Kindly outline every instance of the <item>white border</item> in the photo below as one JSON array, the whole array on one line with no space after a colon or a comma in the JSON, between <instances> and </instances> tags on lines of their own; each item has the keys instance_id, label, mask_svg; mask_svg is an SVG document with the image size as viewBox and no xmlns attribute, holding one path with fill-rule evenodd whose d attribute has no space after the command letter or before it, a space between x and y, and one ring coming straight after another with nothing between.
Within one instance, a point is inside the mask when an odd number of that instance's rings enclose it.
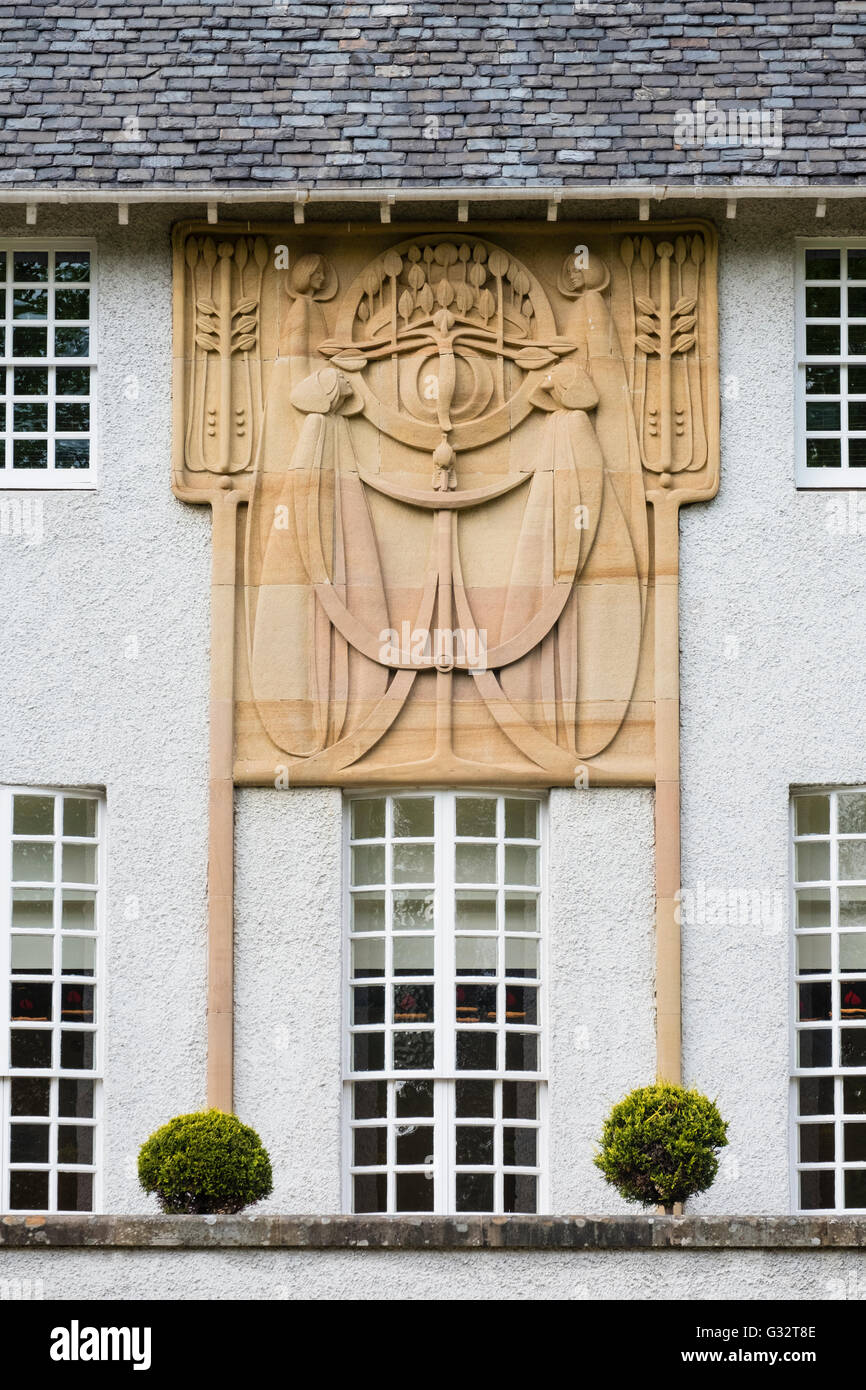
<instances>
[{"instance_id":1,"label":"white border","mask_svg":"<svg viewBox=\"0 0 866 1390\"><path fill-rule=\"evenodd\" d=\"M858 249L866 250L866 236L850 237L815 236L795 238L796 250L794 286L794 321L795 483L797 490L866 490L866 468L807 468L806 463L806 408L805 371L806 367L804 294L805 284L805 250L824 248L845 250ZM866 357L853 359L845 352L837 357L809 357L809 363L815 365L839 365L844 367L850 363L866 366ZM843 331L847 320L846 280L841 280L843 298L840 306L841 322ZM840 426L843 436L847 431L847 420L840 420Z\"/></svg>"},{"instance_id":2,"label":"white border","mask_svg":"<svg viewBox=\"0 0 866 1390\"><path fill-rule=\"evenodd\" d=\"M23 492L95 491L98 487L100 410L99 405L99 312L98 253L96 240L89 238L55 236L50 238L13 237L0 239L0 251L47 250L86 250L90 252L90 353L87 359L69 359L69 366L87 366L91 371L90 415L90 467L86 470L51 471L33 470L32 476L24 477L24 471L0 470L0 498L4 493ZM15 360L8 354L2 360L4 367ZM25 365L39 365L29 359Z\"/></svg>"}]
</instances>

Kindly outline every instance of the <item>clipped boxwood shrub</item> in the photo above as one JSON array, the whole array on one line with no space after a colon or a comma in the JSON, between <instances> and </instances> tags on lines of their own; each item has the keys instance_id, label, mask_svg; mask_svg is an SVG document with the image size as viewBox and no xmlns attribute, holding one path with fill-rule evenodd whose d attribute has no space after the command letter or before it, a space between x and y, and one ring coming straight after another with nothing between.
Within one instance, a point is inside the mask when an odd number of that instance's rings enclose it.
<instances>
[{"instance_id":1,"label":"clipped boxwood shrub","mask_svg":"<svg viewBox=\"0 0 866 1390\"><path fill-rule=\"evenodd\" d=\"M155 1194L163 1212L173 1214L227 1214L236 1213L268 1196L272 1190L272 1171L269 1157L257 1133L240 1122L236 1116L214 1109L177 1116L153 1133L141 1147L138 1160L139 1181L146 1192Z\"/></svg>"},{"instance_id":2,"label":"clipped boxwood shrub","mask_svg":"<svg viewBox=\"0 0 866 1390\"><path fill-rule=\"evenodd\" d=\"M727 1145L727 1126L714 1103L698 1091L664 1082L634 1090L614 1106L605 1123L595 1163L609 1183L615 1186L626 1200L648 1206L663 1206L668 1213L677 1204L710 1187L718 1172L718 1151Z\"/></svg>"}]
</instances>

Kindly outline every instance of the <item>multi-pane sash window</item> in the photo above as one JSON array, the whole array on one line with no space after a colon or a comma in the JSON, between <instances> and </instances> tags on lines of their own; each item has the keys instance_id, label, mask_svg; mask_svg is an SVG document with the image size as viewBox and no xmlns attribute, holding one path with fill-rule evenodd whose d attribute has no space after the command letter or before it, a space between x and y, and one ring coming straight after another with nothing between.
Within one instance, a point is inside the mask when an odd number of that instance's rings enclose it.
<instances>
[{"instance_id":1,"label":"multi-pane sash window","mask_svg":"<svg viewBox=\"0 0 866 1390\"><path fill-rule=\"evenodd\" d=\"M793 799L795 1021L793 1094L797 1206L804 1211L866 1211L866 789L798 793Z\"/></svg>"},{"instance_id":2,"label":"multi-pane sash window","mask_svg":"<svg viewBox=\"0 0 866 1390\"><path fill-rule=\"evenodd\" d=\"M346 1067L347 1205L354 1212L534 1212L543 1210L542 901L544 804L539 796L439 792L351 797L348 802L348 1026Z\"/></svg>"},{"instance_id":3,"label":"multi-pane sash window","mask_svg":"<svg viewBox=\"0 0 866 1390\"><path fill-rule=\"evenodd\" d=\"M5 316L0 345L0 488L67 488L94 485L94 402L95 348L93 251L76 244L6 242L0 242L0 278Z\"/></svg>"},{"instance_id":4,"label":"multi-pane sash window","mask_svg":"<svg viewBox=\"0 0 866 1390\"><path fill-rule=\"evenodd\" d=\"M804 487L866 487L866 241L853 242L818 242L800 247L797 290L798 428L797 483Z\"/></svg>"},{"instance_id":5,"label":"multi-pane sash window","mask_svg":"<svg viewBox=\"0 0 866 1390\"><path fill-rule=\"evenodd\" d=\"M15 788L0 790L0 939L6 1008L0 1048L0 1169L2 1173L1 1209L7 1211L87 1211L95 1209L98 1102L97 1024L101 1007L98 946L102 807L99 797L88 793Z\"/></svg>"}]
</instances>

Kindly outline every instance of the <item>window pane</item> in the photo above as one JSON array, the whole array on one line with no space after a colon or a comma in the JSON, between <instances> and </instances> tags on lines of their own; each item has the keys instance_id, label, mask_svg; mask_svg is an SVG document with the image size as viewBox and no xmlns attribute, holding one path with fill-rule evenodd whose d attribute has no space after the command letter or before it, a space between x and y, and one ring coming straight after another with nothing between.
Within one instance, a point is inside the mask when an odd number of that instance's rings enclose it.
<instances>
[{"instance_id":1,"label":"window pane","mask_svg":"<svg viewBox=\"0 0 866 1390\"><path fill-rule=\"evenodd\" d=\"M409 930L432 930L434 925L434 896L432 892L421 893L395 892L393 896L393 927L394 931Z\"/></svg>"},{"instance_id":2,"label":"window pane","mask_svg":"<svg viewBox=\"0 0 866 1390\"><path fill-rule=\"evenodd\" d=\"M847 1114L866 1114L866 1077L850 1077L846 1076L843 1080L843 1111Z\"/></svg>"},{"instance_id":3,"label":"window pane","mask_svg":"<svg viewBox=\"0 0 866 1390\"><path fill-rule=\"evenodd\" d=\"M495 974L497 959L497 942L495 938L475 937L460 937L455 938L456 975L486 975Z\"/></svg>"},{"instance_id":4,"label":"window pane","mask_svg":"<svg viewBox=\"0 0 866 1390\"><path fill-rule=\"evenodd\" d=\"M806 317L833 318L838 318L840 314L840 289L828 287L806 287Z\"/></svg>"},{"instance_id":5,"label":"window pane","mask_svg":"<svg viewBox=\"0 0 866 1390\"><path fill-rule=\"evenodd\" d=\"M10 1083L11 1101L10 1110L12 1115L36 1116L49 1114L51 1081L46 1078L21 1077L12 1079Z\"/></svg>"},{"instance_id":6,"label":"window pane","mask_svg":"<svg viewBox=\"0 0 866 1390\"><path fill-rule=\"evenodd\" d=\"M841 1066L866 1067L866 1028L841 1028Z\"/></svg>"},{"instance_id":7,"label":"window pane","mask_svg":"<svg viewBox=\"0 0 866 1390\"><path fill-rule=\"evenodd\" d=\"M352 920L351 927L354 932L380 932L385 930L385 901L383 892L374 894L352 894Z\"/></svg>"},{"instance_id":8,"label":"window pane","mask_svg":"<svg viewBox=\"0 0 866 1390\"><path fill-rule=\"evenodd\" d=\"M840 368L835 366L818 366L810 364L806 366L806 389L808 394L829 395L838 394L840 390ZM849 373L849 392L851 387Z\"/></svg>"},{"instance_id":9,"label":"window pane","mask_svg":"<svg viewBox=\"0 0 866 1390\"><path fill-rule=\"evenodd\" d=\"M11 1124L10 1129L10 1162L15 1163L49 1163L49 1150L50 1128L48 1124Z\"/></svg>"},{"instance_id":10,"label":"window pane","mask_svg":"<svg viewBox=\"0 0 866 1390\"><path fill-rule=\"evenodd\" d=\"M819 842L798 842L795 851L797 880L801 882L829 880L830 875L830 849L829 842Z\"/></svg>"},{"instance_id":11,"label":"window pane","mask_svg":"<svg viewBox=\"0 0 866 1390\"><path fill-rule=\"evenodd\" d=\"M430 1211L434 1210L434 1184L431 1178L422 1173L398 1173L395 1180L396 1192L396 1212Z\"/></svg>"},{"instance_id":12,"label":"window pane","mask_svg":"<svg viewBox=\"0 0 866 1390\"><path fill-rule=\"evenodd\" d=\"M851 841L840 841L838 845L839 871L839 879L866 879L866 840L853 840Z\"/></svg>"},{"instance_id":13,"label":"window pane","mask_svg":"<svg viewBox=\"0 0 866 1390\"><path fill-rule=\"evenodd\" d=\"M51 929L53 925L53 894L40 889L14 889L12 896L12 928L30 929Z\"/></svg>"},{"instance_id":14,"label":"window pane","mask_svg":"<svg viewBox=\"0 0 866 1390\"><path fill-rule=\"evenodd\" d=\"M456 832L458 836L496 838L496 801L491 798L459 797L456 804Z\"/></svg>"},{"instance_id":15,"label":"window pane","mask_svg":"<svg viewBox=\"0 0 866 1390\"><path fill-rule=\"evenodd\" d=\"M52 1035L49 1030L26 1030L13 1028L10 1033L11 1067L19 1069L42 1069L51 1067Z\"/></svg>"},{"instance_id":16,"label":"window pane","mask_svg":"<svg viewBox=\"0 0 866 1390\"><path fill-rule=\"evenodd\" d=\"M64 836L84 838L95 838L97 825L97 801L90 799L65 797L63 805L63 832Z\"/></svg>"},{"instance_id":17,"label":"window pane","mask_svg":"<svg viewBox=\"0 0 866 1390\"><path fill-rule=\"evenodd\" d=\"M385 1061L384 1034L378 1033L355 1033L353 1040L353 1070L358 1071L380 1071L384 1069Z\"/></svg>"},{"instance_id":18,"label":"window pane","mask_svg":"<svg viewBox=\"0 0 866 1390\"><path fill-rule=\"evenodd\" d=\"M534 1167L537 1162L537 1132L535 1128L521 1127L517 1128L505 1126L503 1130L503 1161L506 1166L519 1167Z\"/></svg>"},{"instance_id":19,"label":"window pane","mask_svg":"<svg viewBox=\"0 0 866 1390\"><path fill-rule=\"evenodd\" d=\"M855 1209L866 1208L866 1170L861 1169L848 1171L844 1174L844 1183L845 1209Z\"/></svg>"},{"instance_id":20,"label":"window pane","mask_svg":"<svg viewBox=\"0 0 866 1390\"><path fill-rule=\"evenodd\" d=\"M459 891L455 896L455 925L458 930L487 931L494 932L497 928L497 897L495 892L483 892Z\"/></svg>"},{"instance_id":21,"label":"window pane","mask_svg":"<svg viewBox=\"0 0 866 1390\"><path fill-rule=\"evenodd\" d=\"M806 440L806 463L809 468L841 467L841 445L839 439L822 439L812 438Z\"/></svg>"},{"instance_id":22,"label":"window pane","mask_svg":"<svg viewBox=\"0 0 866 1390\"><path fill-rule=\"evenodd\" d=\"M505 953L505 972L507 976L536 978L538 974L538 941L516 938L507 938Z\"/></svg>"},{"instance_id":23,"label":"window pane","mask_svg":"<svg viewBox=\"0 0 866 1390\"><path fill-rule=\"evenodd\" d=\"M839 325L822 325L813 323L806 326L806 351L808 355L824 356L838 356L840 352L841 336Z\"/></svg>"},{"instance_id":24,"label":"window pane","mask_svg":"<svg viewBox=\"0 0 866 1390\"><path fill-rule=\"evenodd\" d=\"M513 1081L506 1081L502 1083L503 1089L503 1116L507 1119L537 1119L537 1087L535 1082Z\"/></svg>"},{"instance_id":25,"label":"window pane","mask_svg":"<svg viewBox=\"0 0 866 1390\"><path fill-rule=\"evenodd\" d=\"M432 1116L434 1112L434 1087L432 1081L407 1079L395 1083L395 1112L398 1117L413 1117Z\"/></svg>"},{"instance_id":26,"label":"window pane","mask_svg":"<svg viewBox=\"0 0 866 1390\"><path fill-rule=\"evenodd\" d=\"M813 1078L800 1078L798 1082L799 1110L799 1115L811 1115L834 1114L834 1082L832 1077L815 1077Z\"/></svg>"},{"instance_id":27,"label":"window pane","mask_svg":"<svg viewBox=\"0 0 866 1390\"><path fill-rule=\"evenodd\" d=\"M353 1112L354 1118L359 1119L386 1118L387 1112L387 1083L383 1081L355 1083L352 1088L354 1101Z\"/></svg>"},{"instance_id":28,"label":"window pane","mask_svg":"<svg viewBox=\"0 0 866 1390\"><path fill-rule=\"evenodd\" d=\"M538 839L538 808L539 804L535 799L505 798L505 835L507 839Z\"/></svg>"},{"instance_id":29,"label":"window pane","mask_svg":"<svg viewBox=\"0 0 866 1390\"><path fill-rule=\"evenodd\" d=\"M14 1210L48 1210L49 1173L45 1171L38 1172L16 1171L10 1172L10 1207Z\"/></svg>"},{"instance_id":30,"label":"window pane","mask_svg":"<svg viewBox=\"0 0 866 1390\"><path fill-rule=\"evenodd\" d=\"M832 1035L829 1029L803 1030L798 1034L799 1050L799 1066L809 1068L814 1067L829 1068L831 1064L832 1050Z\"/></svg>"},{"instance_id":31,"label":"window pane","mask_svg":"<svg viewBox=\"0 0 866 1390\"><path fill-rule=\"evenodd\" d=\"M352 990L353 1006L352 1022L357 1025L382 1024L385 1020L385 991L383 985L374 987L357 987Z\"/></svg>"},{"instance_id":32,"label":"window pane","mask_svg":"<svg viewBox=\"0 0 866 1390\"><path fill-rule=\"evenodd\" d=\"M506 1035L506 1048L505 1067L507 1071L536 1071L538 1067L538 1036L534 1034L513 1032L509 1031Z\"/></svg>"},{"instance_id":33,"label":"window pane","mask_svg":"<svg viewBox=\"0 0 866 1390\"><path fill-rule=\"evenodd\" d=\"M393 877L395 883L432 883L434 875L434 845L410 844L394 844L393 849Z\"/></svg>"},{"instance_id":34,"label":"window pane","mask_svg":"<svg viewBox=\"0 0 866 1390\"><path fill-rule=\"evenodd\" d=\"M486 1126L458 1126L456 1128L456 1145L455 1160L458 1165L492 1165L494 1161L494 1128Z\"/></svg>"},{"instance_id":35,"label":"window pane","mask_svg":"<svg viewBox=\"0 0 866 1390\"><path fill-rule=\"evenodd\" d=\"M14 252L13 259L13 275L15 282L43 282L48 280L48 251L23 250Z\"/></svg>"},{"instance_id":36,"label":"window pane","mask_svg":"<svg viewBox=\"0 0 866 1390\"><path fill-rule=\"evenodd\" d=\"M802 1021L831 1020L831 987L829 983L803 984L798 985L799 1009L799 1019Z\"/></svg>"},{"instance_id":37,"label":"window pane","mask_svg":"<svg viewBox=\"0 0 866 1390\"><path fill-rule=\"evenodd\" d=\"M844 972L861 971L866 970L866 934L860 933L844 933L840 935L839 946L840 970Z\"/></svg>"},{"instance_id":38,"label":"window pane","mask_svg":"<svg viewBox=\"0 0 866 1390\"><path fill-rule=\"evenodd\" d=\"M839 402L807 402L806 417L806 425L808 430L824 431L839 430L841 425L841 408Z\"/></svg>"},{"instance_id":39,"label":"window pane","mask_svg":"<svg viewBox=\"0 0 866 1390\"><path fill-rule=\"evenodd\" d=\"M356 1175L353 1180L354 1202L354 1211L358 1213L387 1211L387 1175L383 1173L366 1175Z\"/></svg>"},{"instance_id":40,"label":"window pane","mask_svg":"<svg viewBox=\"0 0 866 1390\"><path fill-rule=\"evenodd\" d=\"M495 1023L497 1019L497 987L488 985L474 985L458 984L455 990L455 1005L456 1021L463 1023Z\"/></svg>"},{"instance_id":41,"label":"window pane","mask_svg":"<svg viewBox=\"0 0 866 1390\"><path fill-rule=\"evenodd\" d=\"M400 1031L393 1034L393 1065L396 1070L430 1070L434 1065L434 1035L432 1031Z\"/></svg>"},{"instance_id":42,"label":"window pane","mask_svg":"<svg viewBox=\"0 0 866 1390\"><path fill-rule=\"evenodd\" d=\"M54 844L34 842L15 842L13 846L12 865L13 879L20 882L51 882L54 875Z\"/></svg>"},{"instance_id":43,"label":"window pane","mask_svg":"<svg viewBox=\"0 0 866 1390\"><path fill-rule=\"evenodd\" d=\"M456 1206L458 1212L489 1212L493 1211L494 1195L494 1178L492 1174L480 1174L458 1173L456 1177Z\"/></svg>"},{"instance_id":44,"label":"window pane","mask_svg":"<svg viewBox=\"0 0 866 1390\"><path fill-rule=\"evenodd\" d=\"M95 893L84 890L64 890L62 897L62 929L67 930L91 931L95 929Z\"/></svg>"},{"instance_id":45,"label":"window pane","mask_svg":"<svg viewBox=\"0 0 866 1390\"><path fill-rule=\"evenodd\" d=\"M458 844L455 851L456 877L458 883L496 883L496 846L479 844Z\"/></svg>"},{"instance_id":46,"label":"window pane","mask_svg":"<svg viewBox=\"0 0 866 1390\"><path fill-rule=\"evenodd\" d=\"M82 250L66 251L55 252L55 280L64 282L77 281L88 281L90 277L90 252Z\"/></svg>"},{"instance_id":47,"label":"window pane","mask_svg":"<svg viewBox=\"0 0 866 1390\"><path fill-rule=\"evenodd\" d=\"M22 982L14 981L11 986L10 1018L14 1021L50 1021L52 1016L52 998L53 986L49 983Z\"/></svg>"},{"instance_id":48,"label":"window pane","mask_svg":"<svg viewBox=\"0 0 866 1390\"><path fill-rule=\"evenodd\" d=\"M95 883L97 878L97 859L95 846L63 843L63 882L68 883Z\"/></svg>"},{"instance_id":49,"label":"window pane","mask_svg":"<svg viewBox=\"0 0 866 1390\"><path fill-rule=\"evenodd\" d=\"M354 1146L353 1161L355 1166L384 1166L387 1162L387 1128L383 1126L359 1128L354 1130Z\"/></svg>"},{"instance_id":50,"label":"window pane","mask_svg":"<svg viewBox=\"0 0 866 1390\"><path fill-rule=\"evenodd\" d=\"M805 255L807 280L840 280L840 252L834 249L826 248L806 249Z\"/></svg>"},{"instance_id":51,"label":"window pane","mask_svg":"<svg viewBox=\"0 0 866 1390\"><path fill-rule=\"evenodd\" d=\"M833 1124L810 1124L800 1126L800 1161L806 1163L828 1161L833 1161L835 1153L835 1132Z\"/></svg>"},{"instance_id":52,"label":"window pane","mask_svg":"<svg viewBox=\"0 0 866 1390\"><path fill-rule=\"evenodd\" d=\"M385 846L380 845L356 847L352 849L352 883L357 885L364 884L379 884L385 882Z\"/></svg>"},{"instance_id":53,"label":"window pane","mask_svg":"<svg viewBox=\"0 0 866 1390\"><path fill-rule=\"evenodd\" d=\"M406 937L395 939L393 945L394 975L429 975L433 974L434 943L431 937Z\"/></svg>"},{"instance_id":54,"label":"window pane","mask_svg":"<svg viewBox=\"0 0 866 1390\"><path fill-rule=\"evenodd\" d=\"M483 1117L494 1116L495 1083L489 1080L458 1080L455 1085L456 1105L456 1116L461 1117ZM513 1083L502 1083L506 1086Z\"/></svg>"},{"instance_id":55,"label":"window pane","mask_svg":"<svg viewBox=\"0 0 866 1390\"><path fill-rule=\"evenodd\" d=\"M91 1211L93 1206L93 1175L89 1173L62 1172L58 1174L58 1211Z\"/></svg>"},{"instance_id":56,"label":"window pane","mask_svg":"<svg viewBox=\"0 0 866 1390\"><path fill-rule=\"evenodd\" d=\"M395 798L393 804L393 833L396 838L432 837L434 822L434 805L432 796L420 798Z\"/></svg>"},{"instance_id":57,"label":"window pane","mask_svg":"<svg viewBox=\"0 0 866 1390\"><path fill-rule=\"evenodd\" d=\"M434 990L432 985L410 985L402 984L394 987L393 994L393 1022L398 1023L434 1022Z\"/></svg>"},{"instance_id":58,"label":"window pane","mask_svg":"<svg viewBox=\"0 0 866 1390\"><path fill-rule=\"evenodd\" d=\"M372 938L368 940L361 939L355 940L352 945L353 977L376 977L384 974L385 954L385 944L382 938Z\"/></svg>"},{"instance_id":59,"label":"window pane","mask_svg":"<svg viewBox=\"0 0 866 1390\"><path fill-rule=\"evenodd\" d=\"M13 935L11 939L11 974L50 974L53 967L53 940L51 936Z\"/></svg>"},{"instance_id":60,"label":"window pane","mask_svg":"<svg viewBox=\"0 0 866 1390\"><path fill-rule=\"evenodd\" d=\"M492 1031L469 1030L458 1032L456 1040L456 1062L458 1070L494 1070L497 1065L497 1034Z\"/></svg>"},{"instance_id":61,"label":"window pane","mask_svg":"<svg viewBox=\"0 0 866 1390\"><path fill-rule=\"evenodd\" d=\"M506 1173L503 1180L504 1190L504 1212L527 1213L535 1213L537 1209L537 1177L525 1174L512 1174Z\"/></svg>"},{"instance_id":62,"label":"window pane","mask_svg":"<svg viewBox=\"0 0 866 1390\"><path fill-rule=\"evenodd\" d=\"M54 796L28 795L14 795L13 800L13 834L52 835L54 830Z\"/></svg>"},{"instance_id":63,"label":"window pane","mask_svg":"<svg viewBox=\"0 0 866 1390\"><path fill-rule=\"evenodd\" d=\"M395 1130L395 1144L396 1164L401 1165L423 1165L432 1162L434 1147L434 1132L432 1126L406 1125L408 1126L397 1126Z\"/></svg>"},{"instance_id":64,"label":"window pane","mask_svg":"<svg viewBox=\"0 0 866 1390\"><path fill-rule=\"evenodd\" d=\"M72 1164L93 1164L93 1144L94 1130L92 1126L80 1125L59 1125L58 1130L58 1162Z\"/></svg>"},{"instance_id":65,"label":"window pane","mask_svg":"<svg viewBox=\"0 0 866 1390\"><path fill-rule=\"evenodd\" d=\"M59 1094L59 1112L60 1116L85 1118L92 1117L94 1113L94 1081L63 1079L58 1082Z\"/></svg>"},{"instance_id":66,"label":"window pane","mask_svg":"<svg viewBox=\"0 0 866 1390\"><path fill-rule=\"evenodd\" d=\"M799 891L796 895L797 923L798 928L808 928L829 927L831 923L830 891L822 889L806 889Z\"/></svg>"},{"instance_id":67,"label":"window pane","mask_svg":"<svg viewBox=\"0 0 866 1390\"><path fill-rule=\"evenodd\" d=\"M835 1179L834 1170L805 1171L800 1173L800 1204L803 1210L819 1210L833 1209L835 1205Z\"/></svg>"},{"instance_id":68,"label":"window pane","mask_svg":"<svg viewBox=\"0 0 866 1390\"><path fill-rule=\"evenodd\" d=\"M797 939L797 969L800 974L812 974L829 972L830 968L831 952L830 939L829 935L817 935L815 936L802 936Z\"/></svg>"},{"instance_id":69,"label":"window pane","mask_svg":"<svg viewBox=\"0 0 866 1390\"><path fill-rule=\"evenodd\" d=\"M352 830L352 839L371 839L385 837L385 798L373 798L361 800L353 800L351 804Z\"/></svg>"},{"instance_id":70,"label":"window pane","mask_svg":"<svg viewBox=\"0 0 866 1390\"><path fill-rule=\"evenodd\" d=\"M538 849L520 846L507 846L505 850L505 878L507 883L526 884L538 884Z\"/></svg>"},{"instance_id":71,"label":"window pane","mask_svg":"<svg viewBox=\"0 0 866 1390\"><path fill-rule=\"evenodd\" d=\"M94 1063L94 1036L92 1032L72 1031L64 1029L61 1033L60 1067L65 1070L92 1070Z\"/></svg>"},{"instance_id":72,"label":"window pane","mask_svg":"<svg viewBox=\"0 0 866 1390\"><path fill-rule=\"evenodd\" d=\"M840 1005L840 1016L844 1019L866 1018L866 979L848 979L839 985Z\"/></svg>"}]
</instances>

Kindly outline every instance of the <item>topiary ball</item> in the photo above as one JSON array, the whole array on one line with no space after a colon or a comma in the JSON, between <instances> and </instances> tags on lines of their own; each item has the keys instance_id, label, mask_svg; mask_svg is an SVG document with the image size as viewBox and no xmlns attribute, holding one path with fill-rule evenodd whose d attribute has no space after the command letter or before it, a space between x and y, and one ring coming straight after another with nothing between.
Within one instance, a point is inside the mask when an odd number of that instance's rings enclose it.
<instances>
[{"instance_id":1,"label":"topiary ball","mask_svg":"<svg viewBox=\"0 0 866 1390\"><path fill-rule=\"evenodd\" d=\"M713 1102L696 1090L664 1082L632 1091L613 1108L604 1125L599 1152L594 1161L608 1182L617 1188L625 1200L646 1206L661 1205L667 1209L710 1187L718 1171L717 1151L727 1145L727 1125Z\"/></svg>"},{"instance_id":2,"label":"topiary ball","mask_svg":"<svg viewBox=\"0 0 866 1390\"><path fill-rule=\"evenodd\" d=\"M154 1193L163 1212L171 1214L227 1214L236 1213L268 1196L272 1190L272 1172L269 1156L256 1132L239 1121L236 1116L214 1109L177 1116L153 1133L141 1146L138 1161L139 1182L147 1193Z\"/></svg>"}]
</instances>

